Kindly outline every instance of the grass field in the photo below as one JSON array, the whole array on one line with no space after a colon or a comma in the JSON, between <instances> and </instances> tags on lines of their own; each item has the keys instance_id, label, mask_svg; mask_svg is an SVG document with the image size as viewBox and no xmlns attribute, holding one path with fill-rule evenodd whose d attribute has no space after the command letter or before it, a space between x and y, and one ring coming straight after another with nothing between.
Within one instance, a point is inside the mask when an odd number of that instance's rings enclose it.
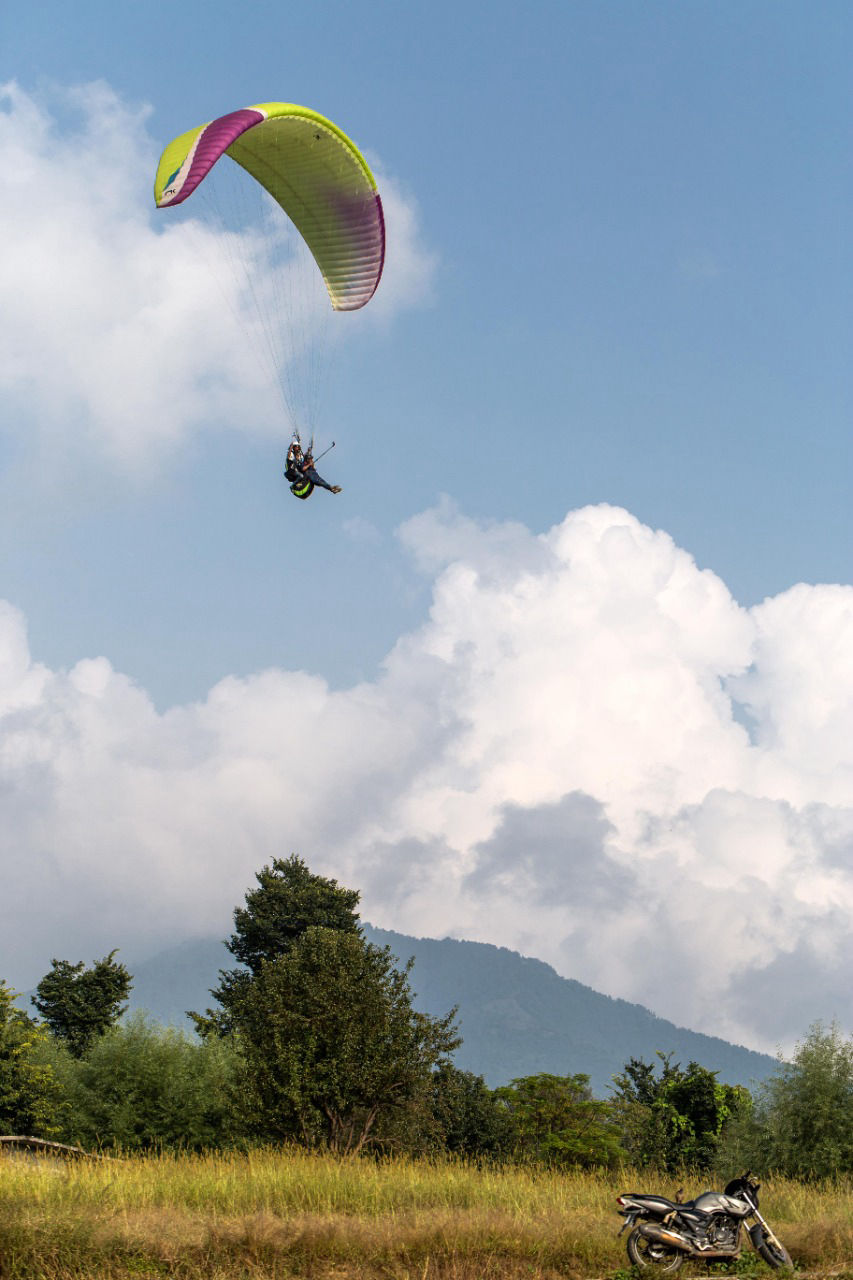
<instances>
[{"instance_id":1,"label":"grass field","mask_svg":"<svg viewBox=\"0 0 853 1280\"><path fill-rule=\"evenodd\" d=\"M674 1193L674 1180L643 1175L481 1170L454 1163L344 1161L296 1152L258 1152L248 1156L156 1157L67 1163L18 1156L0 1159L0 1279L5 1280L125 1280L149 1275L201 1280L283 1280L287 1277L345 1280L355 1277L515 1280L562 1276L576 1279L627 1275L624 1237L618 1240L617 1192L639 1187ZM853 1182L811 1187L775 1179L762 1188L762 1209L805 1274L853 1277ZM748 1251L738 1267L739 1274L772 1274ZM684 1268L680 1275L707 1275L706 1268ZM704 1188L699 1182L686 1182L692 1195Z\"/></svg>"}]
</instances>

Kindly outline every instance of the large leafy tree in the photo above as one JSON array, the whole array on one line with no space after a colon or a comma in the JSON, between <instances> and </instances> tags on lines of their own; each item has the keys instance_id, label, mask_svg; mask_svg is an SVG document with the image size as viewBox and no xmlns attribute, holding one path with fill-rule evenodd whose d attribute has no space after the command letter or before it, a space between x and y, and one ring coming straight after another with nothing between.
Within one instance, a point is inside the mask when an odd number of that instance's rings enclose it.
<instances>
[{"instance_id":1,"label":"large leafy tree","mask_svg":"<svg viewBox=\"0 0 853 1280\"><path fill-rule=\"evenodd\" d=\"M514 1155L520 1159L560 1165L605 1165L615 1161L619 1153L619 1139L608 1103L594 1098L586 1074L562 1076L543 1073L513 1080L511 1084L494 1091L506 1108L511 1124Z\"/></svg>"},{"instance_id":2,"label":"large leafy tree","mask_svg":"<svg viewBox=\"0 0 853 1280\"><path fill-rule=\"evenodd\" d=\"M52 1069L45 1059L45 1030L13 1004L14 992L0 980L0 1132L49 1138L57 1132L62 1105L59 1088Z\"/></svg>"},{"instance_id":3,"label":"large leafy tree","mask_svg":"<svg viewBox=\"0 0 853 1280\"><path fill-rule=\"evenodd\" d=\"M759 1129L757 1141L759 1155L765 1167L796 1177L824 1177L853 1172L853 1037L845 1037L835 1023L827 1027L817 1022L798 1046L790 1062L781 1062L774 1076L766 1082L758 1096L756 1113Z\"/></svg>"},{"instance_id":4,"label":"large leafy tree","mask_svg":"<svg viewBox=\"0 0 853 1280\"><path fill-rule=\"evenodd\" d=\"M322 1145L341 1153L356 1153L372 1140L379 1121L426 1094L433 1069L460 1043L454 1027L455 1010L440 1019L413 1010L408 979L409 967L399 970L389 949L368 944L357 931L313 926L298 935L277 958L264 961L245 988L234 1010L234 1023L245 1058L244 1104L251 1126L259 1135L274 1139L295 1138L311 1146Z\"/></svg>"},{"instance_id":5,"label":"large leafy tree","mask_svg":"<svg viewBox=\"0 0 853 1280\"><path fill-rule=\"evenodd\" d=\"M131 976L125 966L115 961L116 949L88 968L81 962L73 964L65 960L52 959L50 972L39 982L31 1002L41 1015L52 1035L64 1042L74 1056L81 1057L94 1041L116 1023L126 1008L126 1000L132 985Z\"/></svg>"},{"instance_id":6,"label":"large leafy tree","mask_svg":"<svg viewBox=\"0 0 853 1280\"><path fill-rule=\"evenodd\" d=\"M310 927L321 927L361 937L357 907L360 894L339 885L336 881L312 873L303 860L295 854L285 860L278 859L255 875L259 887L246 893L245 906L234 910L234 931L226 945L242 967L219 972L220 984L210 992L220 1007L216 1010L208 1009L206 1015L190 1013L200 1034L226 1034L232 1029L236 1013L252 979L259 973L263 963L281 957Z\"/></svg>"},{"instance_id":7,"label":"large leafy tree","mask_svg":"<svg viewBox=\"0 0 853 1280\"><path fill-rule=\"evenodd\" d=\"M744 1088L719 1083L715 1073L691 1061L685 1069L671 1061L672 1055L658 1053L659 1067L639 1059L630 1059L622 1073L614 1077L615 1089L613 1103L620 1125L623 1142L633 1162L641 1167L651 1165L671 1171L687 1167L706 1169L711 1167L726 1128L734 1118L749 1108L749 1093Z\"/></svg>"}]
</instances>

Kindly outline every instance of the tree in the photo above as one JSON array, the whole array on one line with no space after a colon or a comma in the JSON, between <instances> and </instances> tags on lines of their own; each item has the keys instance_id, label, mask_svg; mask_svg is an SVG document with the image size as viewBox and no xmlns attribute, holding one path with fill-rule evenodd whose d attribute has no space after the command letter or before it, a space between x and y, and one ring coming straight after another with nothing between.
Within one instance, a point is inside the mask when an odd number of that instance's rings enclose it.
<instances>
[{"instance_id":1,"label":"tree","mask_svg":"<svg viewBox=\"0 0 853 1280\"><path fill-rule=\"evenodd\" d=\"M62 1108L61 1093L54 1074L44 1056L46 1031L13 1004L14 992L0 979L0 1133L30 1135L46 1138L56 1134Z\"/></svg>"},{"instance_id":2,"label":"tree","mask_svg":"<svg viewBox=\"0 0 853 1280\"><path fill-rule=\"evenodd\" d=\"M131 975L123 965L114 961L114 951L87 969L82 962L72 965L69 961L53 959L51 970L40 982L31 1001L41 1015L52 1035L64 1041L72 1054L79 1058L97 1037L101 1036L116 1022L126 1008L125 1002L131 988Z\"/></svg>"},{"instance_id":3,"label":"tree","mask_svg":"<svg viewBox=\"0 0 853 1280\"><path fill-rule=\"evenodd\" d=\"M616 1088L613 1101L622 1133L622 1140L633 1162L641 1167L652 1165L670 1171L686 1167L707 1169L711 1167L726 1126L750 1105L749 1093L740 1086L720 1085L715 1073L691 1061L685 1071L671 1060L672 1055L658 1052L661 1068L658 1075L654 1065L632 1057L621 1074L614 1077Z\"/></svg>"},{"instance_id":4,"label":"tree","mask_svg":"<svg viewBox=\"0 0 853 1280\"><path fill-rule=\"evenodd\" d=\"M286 860L274 859L271 867L264 867L256 876L259 887L246 893L245 906L234 910L235 930L226 946L243 968L220 971L220 984L210 992L221 1008L217 1010L208 1009L205 1015L189 1012L200 1034L228 1034L250 979L258 974L263 963L280 957L311 927L322 927L361 937L357 908L359 892L341 887L336 881L312 873L304 862L295 854Z\"/></svg>"},{"instance_id":5,"label":"tree","mask_svg":"<svg viewBox=\"0 0 853 1280\"><path fill-rule=\"evenodd\" d=\"M619 1135L613 1124L609 1103L594 1099L589 1086L589 1077L584 1074L563 1076L542 1073L515 1079L509 1084L494 1091L506 1108L511 1121L514 1153L519 1159L561 1165L605 1165L615 1161L619 1153Z\"/></svg>"},{"instance_id":6,"label":"tree","mask_svg":"<svg viewBox=\"0 0 853 1280\"><path fill-rule=\"evenodd\" d=\"M372 1143L378 1149L407 1153L413 1156L439 1156L447 1153L480 1162L504 1160L511 1152L511 1124L505 1107L481 1076L458 1068L450 1060L442 1059L418 1089L412 1092L405 1104L380 1113L372 1133Z\"/></svg>"},{"instance_id":7,"label":"tree","mask_svg":"<svg viewBox=\"0 0 853 1280\"><path fill-rule=\"evenodd\" d=\"M490 1090L481 1076L458 1068L450 1061L440 1063L432 1075L430 1087L432 1116L435 1136L439 1149L470 1158L498 1158L507 1154L512 1144L512 1123L506 1107L497 1092Z\"/></svg>"},{"instance_id":8,"label":"tree","mask_svg":"<svg viewBox=\"0 0 853 1280\"><path fill-rule=\"evenodd\" d=\"M175 1148L197 1150L222 1145L238 1137L232 1121L233 1086L237 1070L237 1056L230 1042L216 1038L200 1042L180 1029L155 1025L140 1011L95 1040L81 1058L75 1058L61 1041L54 1041L53 1062L69 1102L69 1110L61 1131L66 1140L88 1147L118 1147L124 1150Z\"/></svg>"},{"instance_id":9,"label":"tree","mask_svg":"<svg viewBox=\"0 0 853 1280\"><path fill-rule=\"evenodd\" d=\"M758 1142L761 1159L765 1167L796 1177L824 1177L853 1172L853 1037L845 1039L835 1022L827 1028L816 1022L803 1041L798 1044L791 1063L781 1062L775 1075L766 1081L758 1096L756 1110L760 1128Z\"/></svg>"},{"instance_id":10,"label":"tree","mask_svg":"<svg viewBox=\"0 0 853 1280\"><path fill-rule=\"evenodd\" d=\"M277 1139L296 1138L309 1146L322 1145L341 1153L357 1153L372 1139L378 1118L403 1108L427 1086L432 1071L460 1042L453 1026L455 1011L436 1019L413 1010L408 980L411 963L400 972L389 949L376 947L355 931L312 926L292 941L279 957L264 961L244 989L234 1011L234 1024L245 1058L244 1098L247 1116L256 1134Z\"/></svg>"}]
</instances>

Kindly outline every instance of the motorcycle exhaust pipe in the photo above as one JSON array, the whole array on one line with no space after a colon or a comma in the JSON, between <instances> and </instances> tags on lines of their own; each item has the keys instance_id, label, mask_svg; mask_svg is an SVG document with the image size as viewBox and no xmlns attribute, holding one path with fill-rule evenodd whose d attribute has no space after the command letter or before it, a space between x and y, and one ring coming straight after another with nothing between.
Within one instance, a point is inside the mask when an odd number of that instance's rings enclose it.
<instances>
[{"instance_id":1,"label":"motorcycle exhaust pipe","mask_svg":"<svg viewBox=\"0 0 853 1280\"><path fill-rule=\"evenodd\" d=\"M638 1228L641 1235L654 1242L680 1250L691 1255L695 1254L696 1250L688 1239L672 1229L666 1228L653 1223L644 1222L640 1224Z\"/></svg>"}]
</instances>

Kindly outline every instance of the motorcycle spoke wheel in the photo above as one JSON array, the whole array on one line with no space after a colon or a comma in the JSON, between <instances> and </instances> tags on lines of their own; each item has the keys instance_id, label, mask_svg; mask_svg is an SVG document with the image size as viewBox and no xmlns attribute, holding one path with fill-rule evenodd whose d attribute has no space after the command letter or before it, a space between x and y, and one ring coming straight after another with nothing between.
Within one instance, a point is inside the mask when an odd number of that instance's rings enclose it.
<instances>
[{"instance_id":1,"label":"motorcycle spoke wheel","mask_svg":"<svg viewBox=\"0 0 853 1280\"><path fill-rule=\"evenodd\" d=\"M628 1238L627 1251L629 1259L638 1269L647 1270L653 1269L663 1274L671 1274L678 1270L685 1258L682 1251L650 1240L635 1229Z\"/></svg>"}]
</instances>

